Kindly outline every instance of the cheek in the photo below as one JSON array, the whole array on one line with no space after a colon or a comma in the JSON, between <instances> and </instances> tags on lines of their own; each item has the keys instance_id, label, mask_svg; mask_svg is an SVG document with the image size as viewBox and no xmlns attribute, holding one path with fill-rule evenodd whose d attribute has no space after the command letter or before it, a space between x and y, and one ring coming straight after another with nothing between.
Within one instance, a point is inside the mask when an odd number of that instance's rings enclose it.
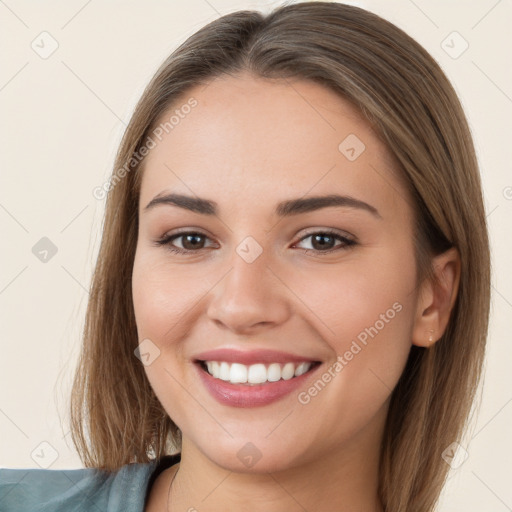
<instances>
[{"instance_id":1,"label":"cheek","mask_svg":"<svg viewBox=\"0 0 512 512\"><path fill-rule=\"evenodd\" d=\"M172 411L172 418L182 430L188 426L182 421L190 412L190 399L183 399L184 389L193 389L193 385L186 380L188 376L185 357L182 348L190 330L190 319L195 313L194 307L198 299L198 290L188 284L191 276L184 266L177 270L154 256L140 250L135 257L132 279L132 294L139 341L146 343L145 347L150 356L144 367L147 378L163 407L168 411Z\"/></svg>"},{"instance_id":2,"label":"cheek","mask_svg":"<svg viewBox=\"0 0 512 512\"><path fill-rule=\"evenodd\" d=\"M311 429L321 431L327 439L348 439L371 420L385 405L403 372L411 346L411 337L415 310L414 293L415 266L413 261L388 258L384 258L367 265L360 261L327 275L317 276L314 282L303 277L302 297L307 297L307 305L315 314L310 317L333 354L323 373L308 388L302 389L298 398L308 415L313 425ZM332 419L326 419L324 410L338 411L332 413Z\"/></svg>"},{"instance_id":3,"label":"cheek","mask_svg":"<svg viewBox=\"0 0 512 512\"><path fill-rule=\"evenodd\" d=\"M404 338L398 336L399 330L405 334L410 332L415 308L415 262L410 252L405 250L402 257L393 251L381 250L378 258L373 255L357 257L327 269L315 270L311 269L288 275L294 291L303 301L312 312L311 316L324 336L338 353L345 348L347 341L358 337L364 343L365 336L370 336L368 330L374 333L376 328L380 334L385 332L393 333L395 338Z\"/></svg>"},{"instance_id":4,"label":"cheek","mask_svg":"<svg viewBox=\"0 0 512 512\"><path fill-rule=\"evenodd\" d=\"M174 338L178 337L179 327L179 320L186 316L193 315L195 305L201 295L197 282L202 283L201 287L211 280L184 265L169 265L164 258L157 258L143 252L136 254L132 278L132 292L135 315L139 338L148 337L159 340Z\"/></svg>"},{"instance_id":5,"label":"cheek","mask_svg":"<svg viewBox=\"0 0 512 512\"><path fill-rule=\"evenodd\" d=\"M343 375L333 387L339 391L349 383L353 397L368 398L373 394L376 401L382 401L391 391L400 377L410 351L415 312L416 267L411 247L400 251L393 249L380 251L379 257L357 258L327 273L304 273L295 279L293 287L295 293L303 298L312 314L308 316L332 351L332 363L339 362L336 374Z\"/></svg>"}]
</instances>

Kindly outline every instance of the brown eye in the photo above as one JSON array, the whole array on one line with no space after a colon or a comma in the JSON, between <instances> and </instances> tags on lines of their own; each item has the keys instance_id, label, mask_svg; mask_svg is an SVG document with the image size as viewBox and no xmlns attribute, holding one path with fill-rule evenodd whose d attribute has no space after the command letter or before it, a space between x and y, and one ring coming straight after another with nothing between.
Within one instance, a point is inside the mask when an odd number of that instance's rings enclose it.
<instances>
[{"instance_id":1,"label":"brown eye","mask_svg":"<svg viewBox=\"0 0 512 512\"><path fill-rule=\"evenodd\" d=\"M184 232L167 236L155 242L157 246L166 246L171 252L180 253L187 253L198 252L200 250L205 248L205 241L208 237L202 233L196 232ZM174 241L181 239L181 247L174 245Z\"/></svg>"},{"instance_id":2,"label":"brown eye","mask_svg":"<svg viewBox=\"0 0 512 512\"><path fill-rule=\"evenodd\" d=\"M204 239L202 244L200 238L204 238L203 235L196 233L191 233L193 234L178 235L172 239L183 238L182 245L185 250L193 250L199 248L203 248L204 244Z\"/></svg>"},{"instance_id":3,"label":"brown eye","mask_svg":"<svg viewBox=\"0 0 512 512\"><path fill-rule=\"evenodd\" d=\"M299 243L309 238L311 239L311 248L306 248L305 253L312 252L319 255L327 254L356 245L355 241L336 232L327 230L314 232L307 235L302 238ZM197 232L183 232L166 236L154 243L159 246L165 246L170 252L181 254L190 254L206 248L205 241L210 238L203 233ZM175 241L181 239L181 247L175 245ZM337 239L340 243L336 245Z\"/></svg>"},{"instance_id":4,"label":"brown eye","mask_svg":"<svg viewBox=\"0 0 512 512\"><path fill-rule=\"evenodd\" d=\"M300 242L301 242L307 239L311 239L311 249L306 247L306 253L311 251L317 254L324 254L343 249L356 244L355 241L336 232L330 231L320 231L311 233L302 238ZM337 245L334 245L337 239L341 242Z\"/></svg>"}]
</instances>

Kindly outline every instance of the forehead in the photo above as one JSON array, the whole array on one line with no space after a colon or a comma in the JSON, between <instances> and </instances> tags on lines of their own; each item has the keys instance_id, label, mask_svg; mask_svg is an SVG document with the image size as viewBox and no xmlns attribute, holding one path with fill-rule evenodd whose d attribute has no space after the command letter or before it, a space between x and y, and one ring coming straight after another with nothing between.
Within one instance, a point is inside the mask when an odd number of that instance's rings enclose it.
<instances>
[{"instance_id":1,"label":"forehead","mask_svg":"<svg viewBox=\"0 0 512 512\"><path fill-rule=\"evenodd\" d=\"M358 109L333 91L315 82L304 80L269 80L244 74L217 78L205 85L196 86L186 91L160 119L160 129L152 138L155 143L144 162L140 204L146 204L155 195L165 190L208 197L215 193L215 201L232 205L238 201L248 205L251 198L268 199L274 202L291 197L339 192L397 208L406 208L407 194L397 175L392 156Z\"/></svg>"}]
</instances>

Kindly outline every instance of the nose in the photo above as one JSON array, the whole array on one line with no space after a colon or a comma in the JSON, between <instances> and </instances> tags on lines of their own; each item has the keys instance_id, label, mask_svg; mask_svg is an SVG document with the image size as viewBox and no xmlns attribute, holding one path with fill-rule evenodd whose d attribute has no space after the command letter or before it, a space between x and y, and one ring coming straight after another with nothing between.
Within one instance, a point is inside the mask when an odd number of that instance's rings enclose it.
<instances>
[{"instance_id":1,"label":"nose","mask_svg":"<svg viewBox=\"0 0 512 512\"><path fill-rule=\"evenodd\" d=\"M290 292L279 272L270 267L268 259L264 256L265 252L250 263L244 260L238 253L234 252L230 268L218 284L213 288L207 310L208 317L220 327L241 334L249 334L261 329L266 329L275 327L285 322L290 315L291 308L289 302Z\"/></svg>"}]
</instances>

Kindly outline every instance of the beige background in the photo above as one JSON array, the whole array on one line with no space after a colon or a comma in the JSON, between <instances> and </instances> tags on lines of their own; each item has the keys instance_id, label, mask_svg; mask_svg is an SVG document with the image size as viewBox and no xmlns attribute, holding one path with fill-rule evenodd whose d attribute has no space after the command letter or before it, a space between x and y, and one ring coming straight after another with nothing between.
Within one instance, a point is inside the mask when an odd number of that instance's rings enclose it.
<instances>
[{"instance_id":1,"label":"beige background","mask_svg":"<svg viewBox=\"0 0 512 512\"><path fill-rule=\"evenodd\" d=\"M0 42L3 47L0 64L1 152L0 218L2 239L0 286L0 306L2 325L0 369L0 466L5 467L50 467L54 469L82 467L69 436L67 401L87 299L91 273L99 244L103 203L92 196L93 189L104 183L110 172L116 148L135 103L157 66L175 47L204 24L231 11L254 8L265 11L281 2L250 2L241 0L119 1L78 0L37 2L6 0L0 2ZM511 136L512 90L510 61L512 6L507 0L451 1L402 0L386 1L350 2L377 13L401 27L425 47L442 66L461 97L473 131L481 167L493 252L493 302L486 376L479 413L468 439L461 442L469 454L463 464L452 472L439 511L498 512L512 510L512 443L510 434L512 423L511 349L512 279L508 266L512 246L510 230L512 207ZM44 236L51 240L58 251L43 264L31 250ZM53 43L59 46L53 54L43 59L39 53L50 50ZM454 58L466 42L469 46L458 58Z\"/></svg>"}]
</instances>

